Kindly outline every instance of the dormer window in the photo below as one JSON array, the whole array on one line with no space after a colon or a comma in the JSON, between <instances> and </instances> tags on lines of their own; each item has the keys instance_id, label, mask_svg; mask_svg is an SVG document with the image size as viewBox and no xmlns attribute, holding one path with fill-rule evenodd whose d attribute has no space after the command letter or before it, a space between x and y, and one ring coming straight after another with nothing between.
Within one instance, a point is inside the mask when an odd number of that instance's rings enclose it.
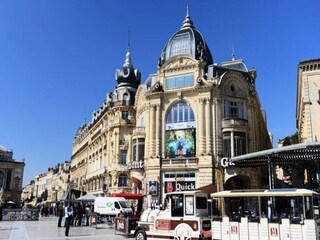
<instances>
[{"instance_id":1,"label":"dormer window","mask_svg":"<svg viewBox=\"0 0 320 240\"><path fill-rule=\"evenodd\" d=\"M185 34L176 35L172 41L172 46L171 44L170 52L169 56L172 57L178 55L182 55L191 54L190 37L189 33L185 33Z\"/></svg>"}]
</instances>

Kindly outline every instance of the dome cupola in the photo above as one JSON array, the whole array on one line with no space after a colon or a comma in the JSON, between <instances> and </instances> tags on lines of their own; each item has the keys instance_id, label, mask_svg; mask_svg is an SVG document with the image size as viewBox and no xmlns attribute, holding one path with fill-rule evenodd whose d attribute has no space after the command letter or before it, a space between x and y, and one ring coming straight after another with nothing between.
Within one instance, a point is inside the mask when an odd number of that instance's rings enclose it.
<instances>
[{"instance_id":1,"label":"dome cupola","mask_svg":"<svg viewBox=\"0 0 320 240\"><path fill-rule=\"evenodd\" d=\"M116 72L115 77L118 84L117 88L126 87L130 87L137 88L139 85L141 81L141 74L139 70L134 68L131 62L131 56L130 49L130 45L128 45L127 53L126 54L125 63L124 63L122 68L120 69L116 69Z\"/></svg>"},{"instance_id":2,"label":"dome cupola","mask_svg":"<svg viewBox=\"0 0 320 240\"><path fill-rule=\"evenodd\" d=\"M199 31L194 27L193 22L190 17L188 12L189 12L187 7L187 14L180 30L173 34L165 46L163 50L159 59L158 66L160 67L168 60L173 57L178 56L189 56L201 61L205 61L208 65L213 63L213 59L210 51L204 39Z\"/></svg>"}]
</instances>

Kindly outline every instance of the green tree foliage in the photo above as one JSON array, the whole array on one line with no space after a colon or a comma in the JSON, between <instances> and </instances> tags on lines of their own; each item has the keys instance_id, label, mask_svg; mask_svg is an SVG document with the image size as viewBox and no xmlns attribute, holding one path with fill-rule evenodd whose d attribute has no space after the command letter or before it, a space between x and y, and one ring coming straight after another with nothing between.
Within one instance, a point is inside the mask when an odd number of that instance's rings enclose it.
<instances>
[{"instance_id":1,"label":"green tree foliage","mask_svg":"<svg viewBox=\"0 0 320 240\"><path fill-rule=\"evenodd\" d=\"M299 143L298 132L296 132L296 133L290 136L285 137L283 140L283 146L286 146L295 144Z\"/></svg>"}]
</instances>

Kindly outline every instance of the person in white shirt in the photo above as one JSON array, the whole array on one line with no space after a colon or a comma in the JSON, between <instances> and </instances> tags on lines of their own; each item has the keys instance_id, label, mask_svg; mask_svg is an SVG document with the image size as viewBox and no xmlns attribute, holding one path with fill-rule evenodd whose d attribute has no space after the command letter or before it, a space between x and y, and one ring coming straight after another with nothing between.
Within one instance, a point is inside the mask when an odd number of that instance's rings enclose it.
<instances>
[{"instance_id":1,"label":"person in white shirt","mask_svg":"<svg viewBox=\"0 0 320 240\"><path fill-rule=\"evenodd\" d=\"M73 205L72 207L71 203L67 203L69 204L65 207L65 225L66 227L65 232L65 236L68 236L69 234L69 230L73 214Z\"/></svg>"}]
</instances>

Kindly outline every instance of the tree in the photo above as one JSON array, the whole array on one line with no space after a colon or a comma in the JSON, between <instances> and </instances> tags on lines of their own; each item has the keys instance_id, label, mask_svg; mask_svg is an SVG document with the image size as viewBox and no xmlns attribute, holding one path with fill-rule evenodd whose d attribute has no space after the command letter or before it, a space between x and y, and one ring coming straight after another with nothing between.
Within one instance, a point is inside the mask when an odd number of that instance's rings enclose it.
<instances>
[{"instance_id":1,"label":"tree","mask_svg":"<svg viewBox=\"0 0 320 240\"><path fill-rule=\"evenodd\" d=\"M288 136L281 140L278 141L283 143L281 144L284 146L286 146L291 145L299 143L298 132L296 132L296 133L290 136Z\"/></svg>"}]
</instances>

